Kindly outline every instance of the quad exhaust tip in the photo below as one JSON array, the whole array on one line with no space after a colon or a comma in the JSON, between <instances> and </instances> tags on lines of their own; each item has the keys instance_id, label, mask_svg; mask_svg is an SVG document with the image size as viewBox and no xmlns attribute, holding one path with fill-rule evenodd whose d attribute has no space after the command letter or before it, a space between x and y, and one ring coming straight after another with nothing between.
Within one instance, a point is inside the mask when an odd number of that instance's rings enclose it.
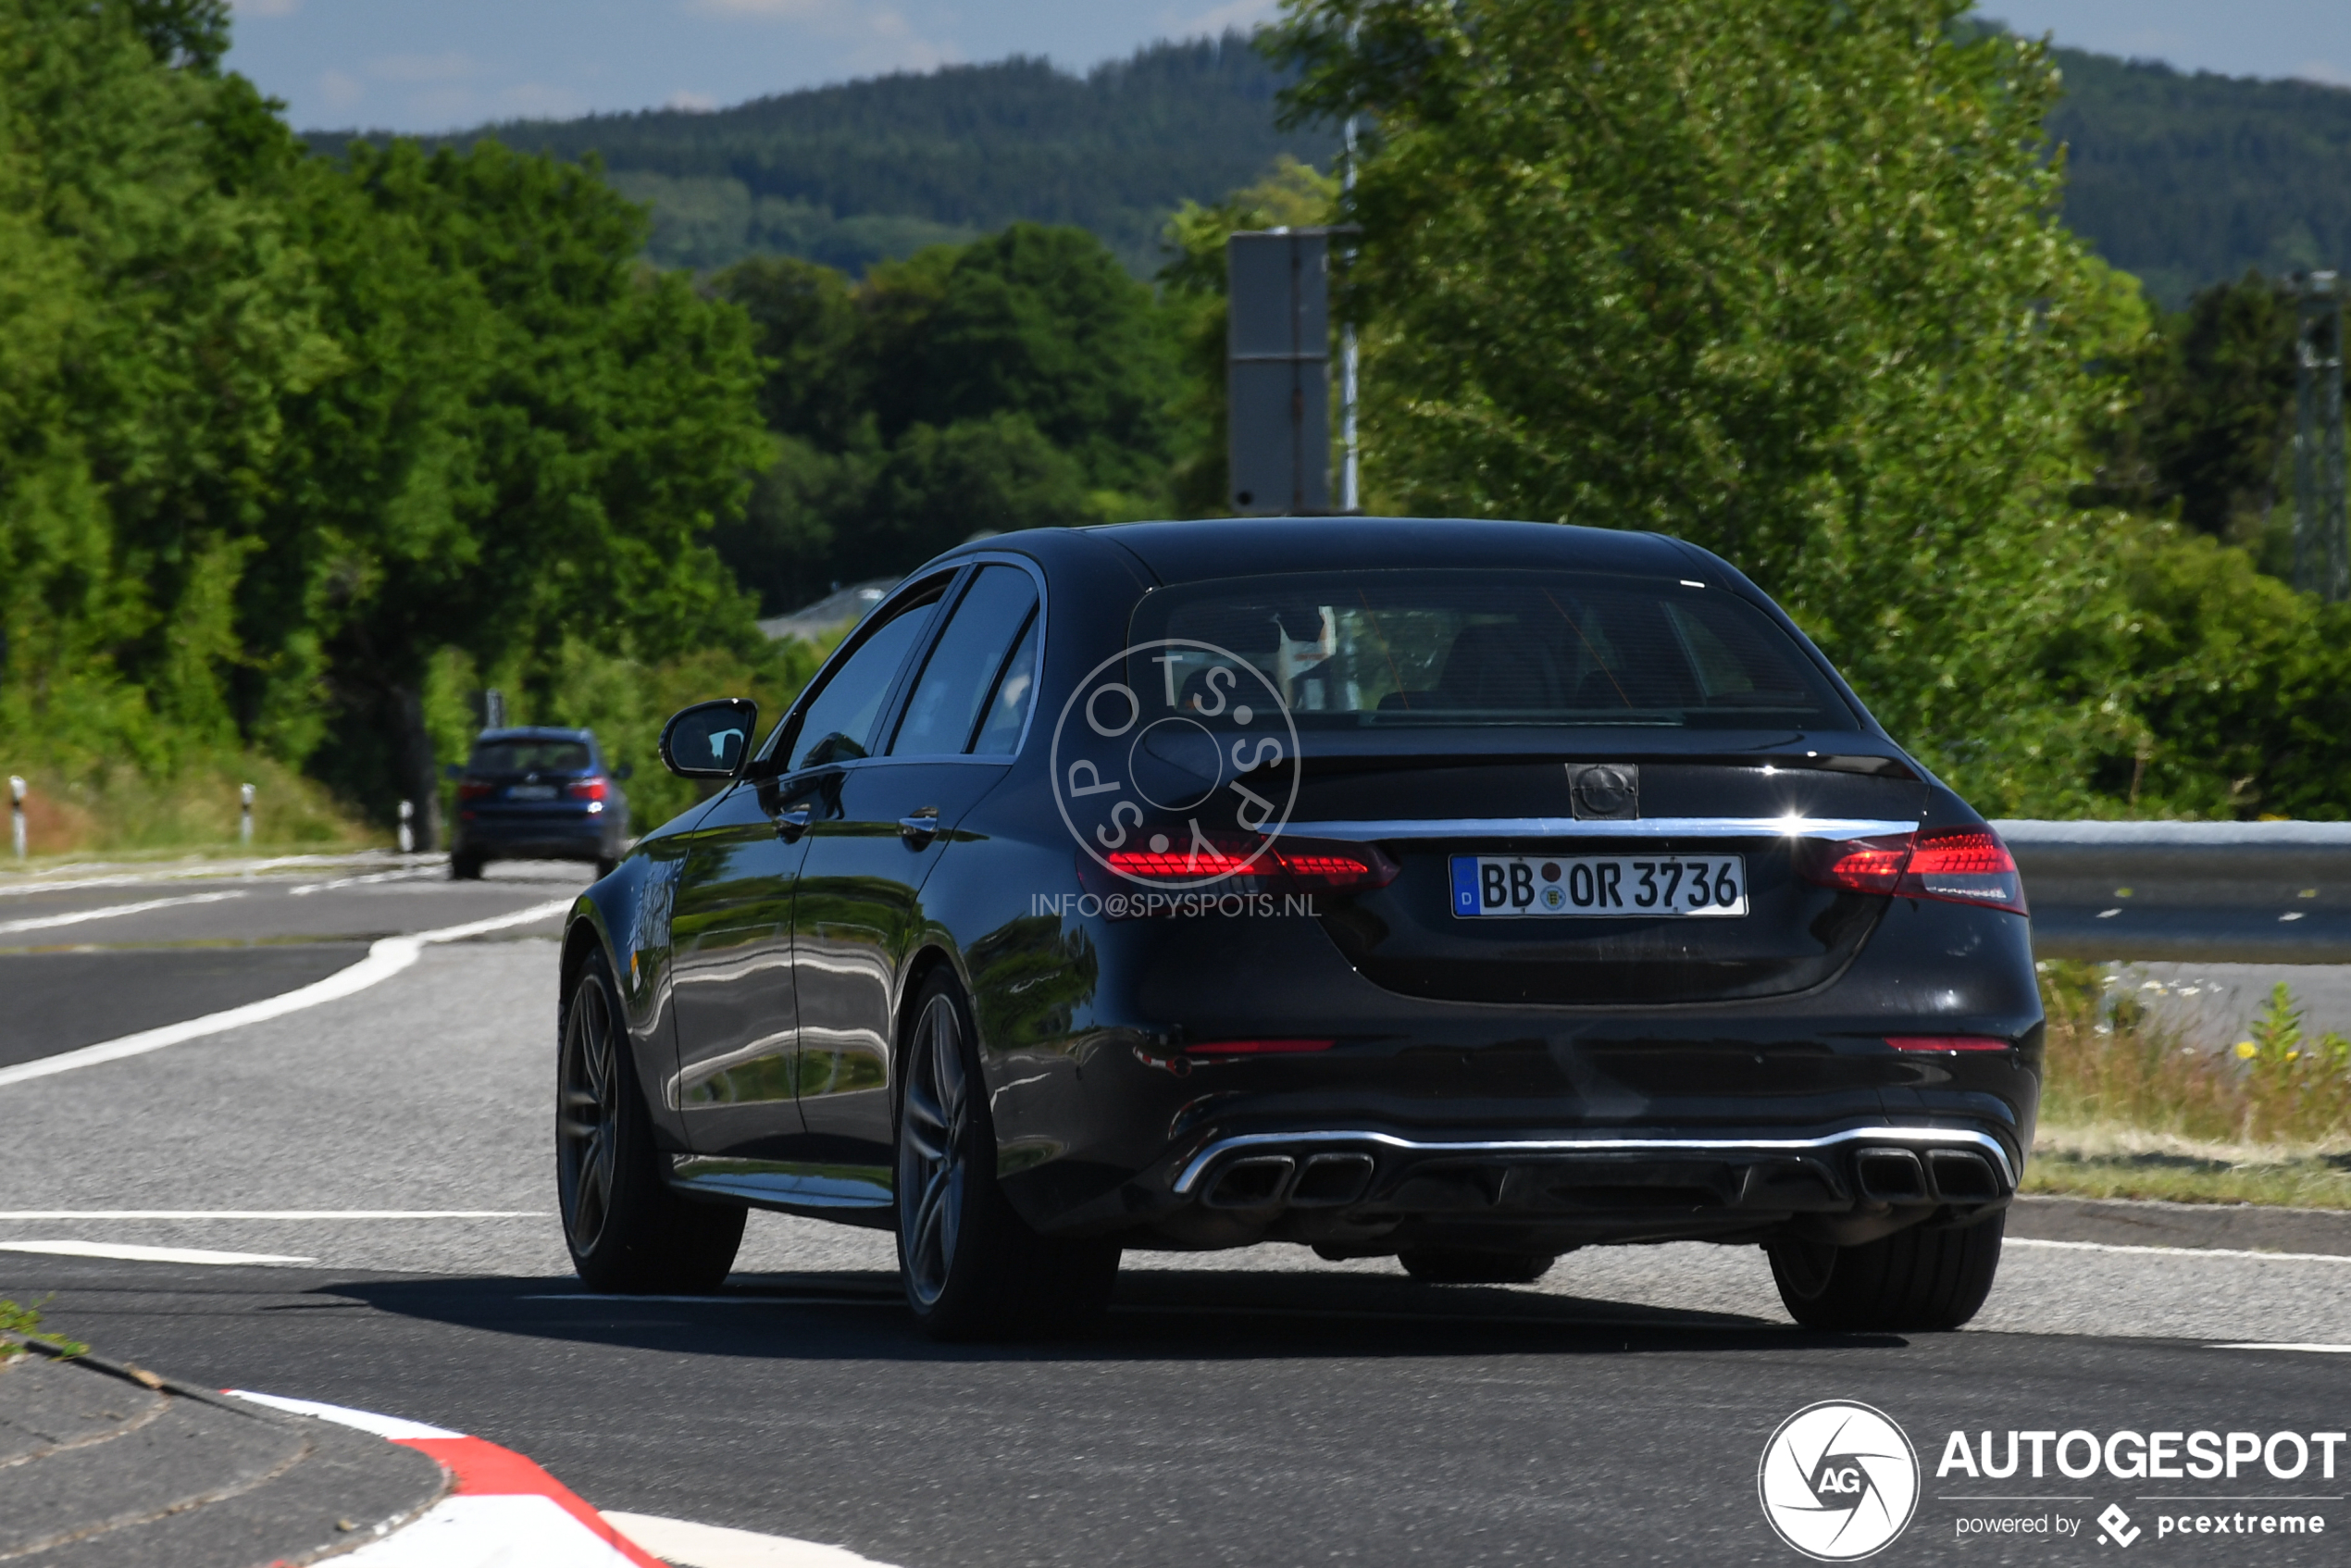
<instances>
[{"instance_id":1,"label":"quad exhaust tip","mask_svg":"<svg viewBox=\"0 0 2351 1568\"><path fill-rule=\"evenodd\" d=\"M1375 1158L1366 1152L1320 1152L1300 1160L1285 1155L1258 1156L1238 1160L1226 1166L1210 1188L1204 1201L1209 1207L1226 1209L1262 1209L1284 1203L1298 1208L1339 1207L1357 1201L1368 1188L1375 1171Z\"/></svg>"},{"instance_id":2,"label":"quad exhaust tip","mask_svg":"<svg viewBox=\"0 0 2351 1568\"><path fill-rule=\"evenodd\" d=\"M1897 1148L1870 1148L1860 1151L1854 1160L1856 1180L1864 1199L1885 1203L1957 1202L1990 1202L2003 1196L2002 1182L1982 1154L1965 1150L1937 1149L1927 1151L1923 1162L1912 1150Z\"/></svg>"}]
</instances>

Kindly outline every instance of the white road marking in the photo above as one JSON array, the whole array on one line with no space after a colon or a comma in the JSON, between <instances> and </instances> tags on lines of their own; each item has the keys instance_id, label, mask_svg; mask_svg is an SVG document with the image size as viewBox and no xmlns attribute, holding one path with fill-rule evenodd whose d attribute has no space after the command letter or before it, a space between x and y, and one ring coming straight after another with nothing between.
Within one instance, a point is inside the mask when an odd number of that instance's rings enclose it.
<instances>
[{"instance_id":1,"label":"white road marking","mask_svg":"<svg viewBox=\"0 0 2351 1568\"><path fill-rule=\"evenodd\" d=\"M214 1265L260 1264L265 1265L305 1264L317 1260L305 1257L81 1241L74 1239L38 1239L31 1240L0 1241L0 1251L133 1261Z\"/></svg>"},{"instance_id":2,"label":"white road marking","mask_svg":"<svg viewBox=\"0 0 2351 1568\"><path fill-rule=\"evenodd\" d=\"M504 1219L552 1217L549 1211L404 1211L362 1210L321 1211L301 1210L256 1211L131 1210L0 1210L0 1221L121 1220L214 1220L233 1221Z\"/></svg>"},{"instance_id":3,"label":"white road marking","mask_svg":"<svg viewBox=\"0 0 2351 1568\"><path fill-rule=\"evenodd\" d=\"M2305 1262L2351 1264L2351 1255L2285 1252L2142 1245L2113 1244L2009 1237L2005 1239L2008 1246L2081 1251L2123 1254L2140 1254L2265 1261Z\"/></svg>"},{"instance_id":4,"label":"white road marking","mask_svg":"<svg viewBox=\"0 0 2351 1568\"><path fill-rule=\"evenodd\" d=\"M412 1523L333 1561L338 1568L633 1568L628 1558L550 1497L531 1494L491 1494L446 1497Z\"/></svg>"},{"instance_id":5,"label":"white road marking","mask_svg":"<svg viewBox=\"0 0 2351 1568\"><path fill-rule=\"evenodd\" d=\"M294 886L290 890L290 896L304 896L320 891L355 886L446 875L438 865L348 877L322 882Z\"/></svg>"},{"instance_id":6,"label":"white road marking","mask_svg":"<svg viewBox=\"0 0 2351 1568\"><path fill-rule=\"evenodd\" d=\"M502 915L425 932L382 939L373 943L366 958L319 981L262 1001L0 1069L0 1087L146 1053L193 1039L271 1019L350 996L392 977L416 963L426 945L452 941L560 915L575 902L567 898L534 905Z\"/></svg>"},{"instance_id":7,"label":"white road marking","mask_svg":"<svg viewBox=\"0 0 2351 1568\"><path fill-rule=\"evenodd\" d=\"M2208 1348L2220 1350L2290 1351L2312 1353L2339 1353L2351 1354L2351 1344L2252 1342L2213 1344Z\"/></svg>"},{"instance_id":8,"label":"white road marking","mask_svg":"<svg viewBox=\"0 0 2351 1568\"><path fill-rule=\"evenodd\" d=\"M399 1417L328 1403L237 1389L225 1389L226 1395L289 1412L308 1415L367 1432L390 1439L429 1439L462 1437L465 1434Z\"/></svg>"},{"instance_id":9,"label":"white road marking","mask_svg":"<svg viewBox=\"0 0 2351 1568\"><path fill-rule=\"evenodd\" d=\"M680 1568L884 1568L873 1561L842 1548L753 1532L616 1511L601 1511L602 1518L649 1553Z\"/></svg>"},{"instance_id":10,"label":"white road marking","mask_svg":"<svg viewBox=\"0 0 2351 1568\"><path fill-rule=\"evenodd\" d=\"M151 885L193 878L251 878L259 873L293 867L319 868L375 863L399 858L379 851L342 855L297 855L265 859L202 862L92 876L44 880L38 877L0 879L0 896L19 896L95 888ZM434 856L435 865L444 864L440 856Z\"/></svg>"},{"instance_id":11,"label":"white road marking","mask_svg":"<svg viewBox=\"0 0 2351 1568\"><path fill-rule=\"evenodd\" d=\"M186 905L206 903L245 897L243 890L189 895L0 922L0 936L67 926Z\"/></svg>"}]
</instances>

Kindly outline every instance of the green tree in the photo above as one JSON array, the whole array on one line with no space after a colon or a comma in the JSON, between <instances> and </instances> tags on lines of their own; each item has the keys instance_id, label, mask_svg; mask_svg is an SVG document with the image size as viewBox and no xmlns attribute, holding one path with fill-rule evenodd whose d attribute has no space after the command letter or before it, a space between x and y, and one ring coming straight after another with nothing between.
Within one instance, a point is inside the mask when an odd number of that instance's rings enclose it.
<instances>
[{"instance_id":1,"label":"green tree","mask_svg":"<svg viewBox=\"0 0 2351 1568\"><path fill-rule=\"evenodd\" d=\"M1723 552L1788 604L1893 729L1988 807L2084 805L2092 762L2134 732L2097 666L2046 679L2049 649L2097 580L2107 521L2072 511L2067 492L2086 475L2081 434L2117 355L2144 340L2147 322L2134 288L2096 263L2053 216L2063 165L2045 157L2040 121L2059 89L2046 51L2028 42L1954 35L1962 0L1292 0L1275 46L1300 72L1293 115L1366 114L1378 129L1346 211L1365 231L1344 305L1366 327L1366 476L1374 494L1412 512L1503 515L1670 531Z\"/></svg>"}]
</instances>

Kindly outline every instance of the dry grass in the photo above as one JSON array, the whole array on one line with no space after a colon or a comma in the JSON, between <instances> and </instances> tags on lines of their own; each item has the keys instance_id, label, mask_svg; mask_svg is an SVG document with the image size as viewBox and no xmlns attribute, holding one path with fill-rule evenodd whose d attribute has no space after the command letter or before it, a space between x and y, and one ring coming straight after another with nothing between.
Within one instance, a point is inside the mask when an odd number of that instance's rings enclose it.
<instances>
[{"instance_id":1,"label":"dry grass","mask_svg":"<svg viewBox=\"0 0 2351 1568\"><path fill-rule=\"evenodd\" d=\"M29 855L33 862L90 856L238 848L241 783L255 784L255 851L317 851L358 848L388 842L386 836L361 823L315 782L271 762L252 760L192 767L168 779L155 779L127 767L81 778L66 778L48 769L0 768L29 774L26 820ZM6 864L6 839L0 838L0 866Z\"/></svg>"},{"instance_id":2,"label":"dry grass","mask_svg":"<svg viewBox=\"0 0 2351 1568\"><path fill-rule=\"evenodd\" d=\"M2050 962L2040 966L2049 1026L2041 1129L2024 1190L2081 1196L2351 1208L2351 1042L2331 1032L2312 1037L2302 1028L2301 1011L2285 986L2278 986L2243 1039L2220 1043L2189 1038L2178 1025L2151 1014L2128 995L2108 997L2097 965Z\"/></svg>"}]
</instances>

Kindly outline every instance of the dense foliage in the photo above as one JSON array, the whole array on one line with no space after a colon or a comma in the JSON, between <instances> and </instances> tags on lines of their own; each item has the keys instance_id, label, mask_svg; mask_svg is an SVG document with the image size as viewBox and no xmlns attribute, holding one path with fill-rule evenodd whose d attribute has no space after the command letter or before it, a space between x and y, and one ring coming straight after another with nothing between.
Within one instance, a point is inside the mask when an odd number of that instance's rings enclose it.
<instances>
[{"instance_id":1,"label":"dense foliage","mask_svg":"<svg viewBox=\"0 0 2351 1568\"><path fill-rule=\"evenodd\" d=\"M1788 604L1897 735L1991 811L2344 812L2341 619L2257 574L2248 557L2157 523L2072 504L2091 474L2087 438L2133 397L2128 367L2150 353L2150 320L2131 280L2109 271L2056 218L2061 168L2043 156L2040 127L2059 82L2039 45L1955 30L1964 0L1583 0L1567 26L1549 0L1297 0L1278 45L1303 74L1290 104L1302 116L1369 115L1380 132L1344 211L1365 233L1346 292L1367 334L1366 442L1374 502L1424 514L1527 516L1674 532L1725 554Z\"/></svg>"},{"instance_id":2,"label":"dense foliage","mask_svg":"<svg viewBox=\"0 0 2351 1568\"><path fill-rule=\"evenodd\" d=\"M450 141L462 145L479 134L569 157L598 154L623 192L655 207L652 255L663 264L711 268L759 252L797 255L853 272L932 243L964 242L1016 220L1084 227L1098 235L1139 276L1157 267L1159 228L1179 203L1246 183L1283 153L1319 162L1332 150L1327 132L1277 130L1273 110L1279 81L1241 35L1153 45L1077 78L1024 57L769 96L712 114L673 110L491 126ZM315 137L319 146L341 147L348 136Z\"/></svg>"},{"instance_id":3,"label":"dense foliage","mask_svg":"<svg viewBox=\"0 0 2351 1568\"><path fill-rule=\"evenodd\" d=\"M857 284L821 266L787 258L753 258L715 276L712 290L750 313L771 367L762 403L783 448L781 458L761 479L744 516L719 532L719 550L772 612L797 608L840 583L898 575L975 533L1111 519L1164 510L1166 471L1177 437L1175 351L1167 319L1151 289L1133 280L1101 243L1079 229L1017 224L973 245L933 247L902 262L881 264Z\"/></svg>"},{"instance_id":4,"label":"dense foliage","mask_svg":"<svg viewBox=\"0 0 2351 1568\"><path fill-rule=\"evenodd\" d=\"M0 737L10 765L71 783L125 765L151 777L249 757L310 772L387 817L396 799L435 800L434 762L463 750L466 692L484 681L510 689L518 716L590 719L591 693L659 683L662 666L728 649L746 680L777 659L704 539L771 454L752 403L759 373L744 316L641 265L643 218L590 170L482 145L465 153L359 149L346 165L312 157L243 80L218 72L227 9L218 0L6 0L0 6ZM614 736L625 756L645 737Z\"/></svg>"}]
</instances>

